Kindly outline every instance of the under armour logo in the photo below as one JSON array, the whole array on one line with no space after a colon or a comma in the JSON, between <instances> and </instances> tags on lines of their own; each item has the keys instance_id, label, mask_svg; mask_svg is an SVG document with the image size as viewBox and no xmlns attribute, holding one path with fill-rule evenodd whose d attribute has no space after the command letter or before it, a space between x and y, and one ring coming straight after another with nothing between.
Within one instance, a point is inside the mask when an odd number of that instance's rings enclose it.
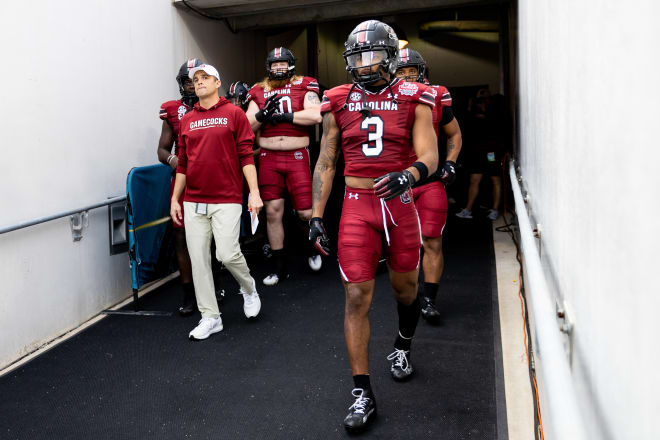
<instances>
[{"instance_id":1,"label":"under armour logo","mask_svg":"<svg viewBox=\"0 0 660 440\"><path fill-rule=\"evenodd\" d=\"M407 177L405 176L400 176L399 178L398 176L399 184L401 185L405 185L407 182Z\"/></svg>"},{"instance_id":2,"label":"under armour logo","mask_svg":"<svg viewBox=\"0 0 660 440\"><path fill-rule=\"evenodd\" d=\"M350 193L349 191L349 196L348 198L349 200L354 198L356 200L360 199L358 198L359 194L357 193Z\"/></svg>"}]
</instances>

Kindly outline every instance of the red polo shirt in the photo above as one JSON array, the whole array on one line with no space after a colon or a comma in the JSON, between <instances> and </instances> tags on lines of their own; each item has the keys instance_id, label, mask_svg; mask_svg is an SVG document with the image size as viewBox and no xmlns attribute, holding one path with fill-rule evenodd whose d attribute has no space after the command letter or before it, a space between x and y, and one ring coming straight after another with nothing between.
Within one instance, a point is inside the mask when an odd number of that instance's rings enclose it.
<instances>
[{"instance_id":1,"label":"red polo shirt","mask_svg":"<svg viewBox=\"0 0 660 440\"><path fill-rule=\"evenodd\" d=\"M198 102L191 111L183 116L181 120L178 147L178 162L177 173L186 174L185 201L207 203L242 203L243 166L254 164L252 148L254 137L250 124L244 112L222 96L219 102L209 109L204 109Z\"/></svg>"}]
</instances>

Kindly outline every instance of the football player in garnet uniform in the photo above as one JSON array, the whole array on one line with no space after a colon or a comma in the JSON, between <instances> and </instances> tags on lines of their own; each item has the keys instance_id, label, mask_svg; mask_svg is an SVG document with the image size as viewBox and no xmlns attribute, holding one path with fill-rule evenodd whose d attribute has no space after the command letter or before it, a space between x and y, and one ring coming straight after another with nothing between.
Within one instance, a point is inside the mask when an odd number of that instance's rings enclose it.
<instances>
[{"instance_id":1,"label":"football player in garnet uniform","mask_svg":"<svg viewBox=\"0 0 660 440\"><path fill-rule=\"evenodd\" d=\"M451 184L455 179L456 162L462 146L462 139L460 127L453 115L451 95L445 87L431 84L430 89L434 95L436 105L433 122L435 132L438 136L440 126L446 139L446 160L444 166L422 182L417 182L413 188L414 199L420 219L424 249L422 264L424 275L424 285L420 292L422 316L431 323L439 323L440 314L435 304L439 281L442 275L444 260L442 250L442 234L446 223L448 206L445 186ZM426 62L417 51L407 48L401 50L399 54L396 76L407 81L425 83ZM417 160L413 155L411 163Z\"/></svg>"},{"instance_id":2,"label":"football player in garnet uniform","mask_svg":"<svg viewBox=\"0 0 660 440\"><path fill-rule=\"evenodd\" d=\"M167 101L161 105L159 117L163 120L161 134L157 151L159 161L175 170L178 164L177 151L178 147L177 143L180 130L180 121L184 115L190 111L198 100L192 81L188 76L189 70L204 63L198 59L188 59L180 68L176 78L182 99ZM183 316L187 316L197 311L190 258L187 248L184 227L174 222L176 250L183 292L183 303L178 312ZM174 185L174 179L172 179L172 189ZM171 151L174 145L175 150Z\"/></svg>"},{"instance_id":3,"label":"football player in garnet uniform","mask_svg":"<svg viewBox=\"0 0 660 440\"><path fill-rule=\"evenodd\" d=\"M330 193L339 152L343 152L345 163L345 193L339 229L338 256L340 274L345 288L345 311L344 330L354 382L352 393L354 400L343 423L348 431L358 431L366 427L376 414L376 403L369 379L368 348L370 331L368 314L374 291L374 279L381 252L385 254L399 318L399 332L394 341L394 350L387 358L391 363L391 375L395 381L408 380L413 373L410 349L420 313L417 285L421 240L418 215L411 195L411 186L436 171L438 161L436 136L432 126L435 99L427 85L406 82L395 77L399 39L390 26L375 20L368 20L358 25L349 35L343 55L354 82L326 91L322 100L323 128L320 155L314 171L313 188L313 217L310 222L310 241L326 255L330 252L329 241L323 225L322 217ZM417 161L410 163L411 150L417 155Z\"/></svg>"},{"instance_id":4,"label":"football player in garnet uniform","mask_svg":"<svg viewBox=\"0 0 660 440\"><path fill-rule=\"evenodd\" d=\"M252 87L248 95L249 104L247 114L253 130L257 133L260 150L259 165L259 184L261 195L265 205L267 220L267 233L276 267L262 282L266 285L275 285L288 277L288 273L284 248L284 232L282 220L284 211L284 197L287 192L291 199L293 207L302 221L307 225L312 213L312 187L308 147L309 143L308 127L321 122L319 92L319 85L315 78L295 75L294 55L286 48L280 47L272 50L267 57L266 64L267 78ZM316 271L320 270L322 262L321 256L313 249L308 261L310 268Z\"/></svg>"}]
</instances>

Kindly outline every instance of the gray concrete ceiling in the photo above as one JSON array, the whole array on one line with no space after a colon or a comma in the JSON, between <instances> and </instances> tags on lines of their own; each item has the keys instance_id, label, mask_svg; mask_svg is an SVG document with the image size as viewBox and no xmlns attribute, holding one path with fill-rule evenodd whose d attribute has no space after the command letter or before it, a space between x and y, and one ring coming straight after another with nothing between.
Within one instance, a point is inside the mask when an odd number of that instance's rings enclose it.
<instances>
[{"instance_id":1,"label":"gray concrete ceiling","mask_svg":"<svg viewBox=\"0 0 660 440\"><path fill-rule=\"evenodd\" d=\"M498 3L503 1L492 0L488 1L468 0L313 0L184 0L188 5L214 17L220 19L225 19L230 27L236 31L260 28L276 27L288 25L300 25L319 22L369 16L379 16L413 12L430 9L481 4ZM186 8L183 0L174 0L175 6Z\"/></svg>"}]
</instances>

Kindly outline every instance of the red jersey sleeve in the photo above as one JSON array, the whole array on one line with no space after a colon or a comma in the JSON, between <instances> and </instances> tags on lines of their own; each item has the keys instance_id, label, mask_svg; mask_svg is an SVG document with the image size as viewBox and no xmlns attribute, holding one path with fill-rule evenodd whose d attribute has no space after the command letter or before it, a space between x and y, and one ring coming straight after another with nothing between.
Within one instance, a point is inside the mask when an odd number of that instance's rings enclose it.
<instances>
[{"instance_id":1,"label":"red jersey sleeve","mask_svg":"<svg viewBox=\"0 0 660 440\"><path fill-rule=\"evenodd\" d=\"M351 87L351 85L341 85L325 91L321 103L321 114L329 112L335 113L343 108L346 95ZM353 92L358 94L361 92Z\"/></svg>"},{"instance_id":2,"label":"red jersey sleeve","mask_svg":"<svg viewBox=\"0 0 660 440\"><path fill-rule=\"evenodd\" d=\"M159 118L162 120L167 120L168 118L168 112L166 107L168 103L164 103L160 105Z\"/></svg>"},{"instance_id":3,"label":"red jersey sleeve","mask_svg":"<svg viewBox=\"0 0 660 440\"><path fill-rule=\"evenodd\" d=\"M320 90L318 82L315 78L309 77L303 77L303 85L307 91L315 92L316 94L320 94Z\"/></svg>"},{"instance_id":4,"label":"red jersey sleeve","mask_svg":"<svg viewBox=\"0 0 660 440\"><path fill-rule=\"evenodd\" d=\"M255 84L248 92L247 98L247 102L254 101L260 109L261 109L265 101L263 98L264 93L263 92L263 88Z\"/></svg>"},{"instance_id":5,"label":"red jersey sleeve","mask_svg":"<svg viewBox=\"0 0 660 440\"><path fill-rule=\"evenodd\" d=\"M452 107L452 98L450 93L446 87L442 86L436 86L434 87L437 91L438 95L436 99L436 105L440 105L442 107Z\"/></svg>"},{"instance_id":6,"label":"red jersey sleeve","mask_svg":"<svg viewBox=\"0 0 660 440\"><path fill-rule=\"evenodd\" d=\"M234 137L241 166L241 168L247 165L254 164L253 150L252 147L253 146L255 137L248 119L244 112L240 108L235 107L233 119L235 122L234 133Z\"/></svg>"}]
</instances>

